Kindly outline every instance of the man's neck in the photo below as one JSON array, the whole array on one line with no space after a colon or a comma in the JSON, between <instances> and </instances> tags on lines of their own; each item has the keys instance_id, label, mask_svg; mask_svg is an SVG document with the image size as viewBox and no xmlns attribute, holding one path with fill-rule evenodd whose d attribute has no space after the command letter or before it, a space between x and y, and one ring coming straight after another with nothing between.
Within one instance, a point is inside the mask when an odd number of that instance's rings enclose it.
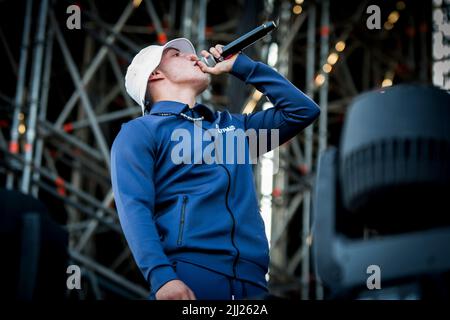
<instances>
[{"instance_id":1,"label":"man's neck","mask_svg":"<svg viewBox=\"0 0 450 320\"><path fill-rule=\"evenodd\" d=\"M169 95L162 94L161 96L155 97L154 102L161 101L174 101L186 104L188 104L190 108L193 108L195 104L196 100L196 96L192 93L187 91L183 92L179 91L175 94L173 94L173 92Z\"/></svg>"}]
</instances>

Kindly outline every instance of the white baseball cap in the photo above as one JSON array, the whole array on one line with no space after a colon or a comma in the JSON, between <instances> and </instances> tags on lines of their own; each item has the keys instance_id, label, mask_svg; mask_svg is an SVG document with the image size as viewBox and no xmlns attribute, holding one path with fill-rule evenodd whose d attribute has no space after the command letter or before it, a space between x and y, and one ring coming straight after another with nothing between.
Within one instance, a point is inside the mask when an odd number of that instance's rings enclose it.
<instances>
[{"instance_id":1,"label":"white baseball cap","mask_svg":"<svg viewBox=\"0 0 450 320\"><path fill-rule=\"evenodd\" d=\"M162 57L163 51L167 48L174 48L180 50L180 52L197 54L193 45L187 38L177 38L168 42L164 45L151 45L142 49L136 54L128 68L125 77L125 87L128 94L141 106L143 114L145 110L145 96L147 88L148 79L151 74L159 65Z\"/></svg>"}]
</instances>

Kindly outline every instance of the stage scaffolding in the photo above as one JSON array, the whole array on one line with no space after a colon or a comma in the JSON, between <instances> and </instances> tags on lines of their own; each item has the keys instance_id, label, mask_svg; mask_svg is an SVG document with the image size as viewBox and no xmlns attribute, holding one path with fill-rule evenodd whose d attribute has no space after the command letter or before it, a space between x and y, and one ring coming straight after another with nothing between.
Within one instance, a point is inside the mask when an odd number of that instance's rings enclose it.
<instances>
[{"instance_id":1,"label":"stage scaffolding","mask_svg":"<svg viewBox=\"0 0 450 320\"><path fill-rule=\"evenodd\" d=\"M0 147L6 155L5 184L8 189L16 189L36 197L45 192L63 203L67 216L66 227L70 236L69 240L71 263L79 265L83 273L83 289L67 293L70 297L78 299L103 299L112 294L125 298L147 298L148 290L136 267L122 234L115 209L109 174L111 144L121 123L141 114L141 110L126 93L123 81L126 67L135 53L148 43L137 43L129 34L152 34L155 43L162 43L173 37L182 36L191 39L198 51L208 48L219 39L233 40L237 35L234 31L239 19L211 28L207 24L207 10L210 0L169 1L163 16L156 8L157 1L118 1L111 5L123 7L113 24L107 23L100 18L103 9L94 5L81 8L84 43L82 64L72 55L73 45L65 35L65 20L57 16L53 2L26 0L15 98L10 99L12 114L8 138L5 130L0 136ZM271 245L270 286L273 293L282 296L293 295L302 299L321 298L323 294L310 257L313 238L311 233L312 215L312 193L318 156L328 145L330 123L339 122L349 101L361 91L380 87L384 75L394 70L399 57L386 54L380 49L351 34L369 3L361 0L348 21L334 21L330 15L330 0L310 1L265 0L262 21L277 18L278 27L268 39L257 44L261 55L255 58L268 63L291 81L296 65L301 65L303 84L297 86L317 101L321 108L320 120L263 160L279 168L270 181L270 191L262 191L262 177L265 171L260 162L255 168L256 183L263 204L271 215L265 218ZM50 87L59 85L49 80L55 67L53 58L57 50L62 55L65 67L76 89L60 108L56 120L49 120L48 107ZM356 49L364 50L362 70L372 70L370 78L368 73L355 78L346 58ZM247 112L270 107L265 98L253 90L239 110ZM201 97L201 101L215 107L226 103L226 97L209 88ZM121 247L112 249L95 239L104 233L118 239ZM131 16L138 12L151 22L151 27L126 24ZM103 250L112 250L116 257L107 263L99 258ZM108 106L119 97L123 100L123 109L111 110ZM424 65L418 65L425 80L429 78ZM69 174L61 174L60 165L71 168ZM113 79L103 76L106 69L113 74ZM215 84L223 87L227 83L219 78ZM340 84L331 88L330 77ZM338 55L338 60L329 62L332 54ZM331 90L335 99L329 100ZM418 41L427 41L421 36Z\"/></svg>"}]
</instances>

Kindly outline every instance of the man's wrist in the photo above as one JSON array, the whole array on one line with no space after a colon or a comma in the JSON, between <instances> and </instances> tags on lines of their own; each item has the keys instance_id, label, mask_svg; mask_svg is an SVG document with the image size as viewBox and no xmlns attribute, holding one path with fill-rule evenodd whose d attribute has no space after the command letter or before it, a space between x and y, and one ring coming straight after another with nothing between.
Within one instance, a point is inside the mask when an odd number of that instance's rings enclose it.
<instances>
[{"instance_id":1,"label":"man's wrist","mask_svg":"<svg viewBox=\"0 0 450 320\"><path fill-rule=\"evenodd\" d=\"M177 275L175 271L172 266L167 265L163 265L152 270L150 274L150 285L152 292L156 293L163 285L172 280L178 279Z\"/></svg>"},{"instance_id":2,"label":"man's wrist","mask_svg":"<svg viewBox=\"0 0 450 320\"><path fill-rule=\"evenodd\" d=\"M231 70L230 69L230 74L234 75L235 76L241 80L245 82L254 69L256 64L256 62L254 61L246 55L242 53L240 53L234 63Z\"/></svg>"}]
</instances>

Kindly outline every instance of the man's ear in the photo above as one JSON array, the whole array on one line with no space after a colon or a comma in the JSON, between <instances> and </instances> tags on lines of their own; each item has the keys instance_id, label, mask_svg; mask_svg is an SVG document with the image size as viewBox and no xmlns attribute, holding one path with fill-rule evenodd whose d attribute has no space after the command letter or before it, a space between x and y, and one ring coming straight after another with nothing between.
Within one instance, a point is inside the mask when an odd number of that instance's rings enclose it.
<instances>
[{"instance_id":1,"label":"man's ear","mask_svg":"<svg viewBox=\"0 0 450 320\"><path fill-rule=\"evenodd\" d=\"M160 80L164 79L164 77L163 73L159 70L154 70L149 77L149 81Z\"/></svg>"}]
</instances>

